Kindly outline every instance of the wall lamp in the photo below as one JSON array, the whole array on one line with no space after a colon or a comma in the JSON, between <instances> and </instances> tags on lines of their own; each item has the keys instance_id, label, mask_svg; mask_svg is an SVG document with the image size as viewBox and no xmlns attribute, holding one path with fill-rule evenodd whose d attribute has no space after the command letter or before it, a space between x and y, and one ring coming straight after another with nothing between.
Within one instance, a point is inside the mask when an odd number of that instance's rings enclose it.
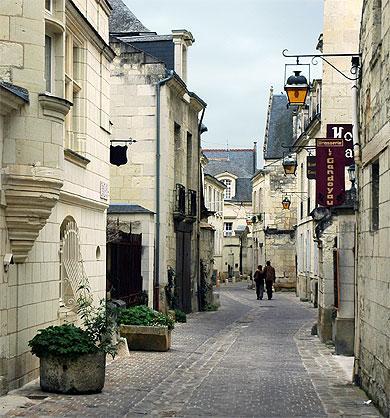
<instances>
[{"instance_id":1,"label":"wall lamp","mask_svg":"<svg viewBox=\"0 0 390 418\"><path fill-rule=\"evenodd\" d=\"M287 54L288 50L284 48L282 55L287 58L296 58L296 64L285 64L285 86L284 88L287 94L289 105L304 105L310 88L310 64L300 64L300 58L311 58L311 62L313 65L317 65L320 59L325 62L338 72L342 76L349 80L354 81L358 80L359 76L360 62L361 53L347 53L325 54L304 54L300 55L294 54ZM330 57L351 57L351 68L350 72L352 76L347 75L340 70L327 59ZM286 81L286 75L287 67L292 66L301 66L305 65L309 67L309 82L304 75L301 75L301 71L293 71L294 74L289 76Z\"/></svg>"},{"instance_id":2,"label":"wall lamp","mask_svg":"<svg viewBox=\"0 0 390 418\"><path fill-rule=\"evenodd\" d=\"M291 200L288 195L291 194L295 194L303 201L308 199L308 192L303 192L287 191L282 201L282 205L283 209L285 209L289 210L291 205ZM299 196L302 195L302 194L307 196Z\"/></svg>"}]
</instances>

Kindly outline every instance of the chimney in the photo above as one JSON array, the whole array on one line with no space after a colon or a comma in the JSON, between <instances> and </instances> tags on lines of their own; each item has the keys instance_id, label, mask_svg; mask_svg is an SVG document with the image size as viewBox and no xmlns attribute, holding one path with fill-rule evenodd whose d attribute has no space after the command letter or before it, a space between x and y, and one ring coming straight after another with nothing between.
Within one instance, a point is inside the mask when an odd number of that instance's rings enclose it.
<instances>
[{"instance_id":1,"label":"chimney","mask_svg":"<svg viewBox=\"0 0 390 418\"><path fill-rule=\"evenodd\" d=\"M182 29L183 30L172 30L174 46L174 70L185 83L187 83L187 49L192 45L195 40L190 32L186 30Z\"/></svg>"}]
</instances>

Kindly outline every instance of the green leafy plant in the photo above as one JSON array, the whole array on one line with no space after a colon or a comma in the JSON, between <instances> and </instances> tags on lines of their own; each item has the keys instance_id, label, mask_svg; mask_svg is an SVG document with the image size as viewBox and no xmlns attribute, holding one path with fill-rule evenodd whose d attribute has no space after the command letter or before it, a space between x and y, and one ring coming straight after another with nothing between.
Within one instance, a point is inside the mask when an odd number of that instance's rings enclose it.
<instances>
[{"instance_id":1,"label":"green leafy plant","mask_svg":"<svg viewBox=\"0 0 390 418\"><path fill-rule=\"evenodd\" d=\"M173 319L166 315L160 312L154 310L144 305L136 306L119 310L118 319L118 324L129 325L154 326L167 326L170 330L174 328L174 323Z\"/></svg>"},{"instance_id":2,"label":"green leafy plant","mask_svg":"<svg viewBox=\"0 0 390 418\"><path fill-rule=\"evenodd\" d=\"M218 305L214 304L207 304L205 308L205 311L217 311L218 309Z\"/></svg>"},{"instance_id":3,"label":"green leafy plant","mask_svg":"<svg viewBox=\"0 0 390 418\"><path fill-rule=\"evenodd\" d=\"M98 348L90 338L89 334L84 330L71 324L66 324L59 326L51 326L45 329L39 330L32 340L28 341L31 348L31 352L38 357L46 357L52 355L70 358L74 358L84 354L90 354L98 352Z\"/></svg>"},{"instance_id":4,"label":"green leafy plant","mask_svg":"<svg viewBox=\"0 0 390 418\"><path fill-rule=\"evenodd\" d=\"M116 310L103 299L100 301L98 306L93 305L93 300L89 292L84 292L78 299L78 312L82 320L85 331L95 346L99 349L110 355L115 356L117 349L116 345L112 343L112 338L117 329L116 314Z\"/></svg>"},{"instance_id":5,"label":"green leafy plant","mask_svg":"<svg viewBox=\"0 0 390 418\"><path fill-rule=\"evenodd\" d=\"M186 313L182 311L179 309L175 309L175 314L176 322L185 323L187 322Z\"/></svg>"},{"instance_id":6,"label":"green leafy plant","mask_svg":"<svg viewBox=\"0 0 390 418\"><path fill-rule=\"evenodd\" d=\"M84 354L91 354L100 351L110 354L114 357L116 353L116 346L112 341L113 334L116 332L117 326L114 310L107 305L105 300L101 300L97 306L94 305L92 296L88 286L80 287L78 301L78 312L82 321L82 327L78 327L72 324L65 324L58 326L51 326L45 329L38 330L38 334L33 339L29 341L32 353L39 357L43 357L51 355L58 356L75 358Z\"/></svg>"}]
</instances>

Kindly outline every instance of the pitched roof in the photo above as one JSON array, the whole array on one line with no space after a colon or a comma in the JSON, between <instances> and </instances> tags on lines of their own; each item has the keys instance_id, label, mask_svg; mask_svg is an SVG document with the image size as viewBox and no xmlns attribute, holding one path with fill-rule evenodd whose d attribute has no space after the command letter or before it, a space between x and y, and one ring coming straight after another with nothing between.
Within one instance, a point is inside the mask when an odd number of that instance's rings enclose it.
<instances>
[{"instance_id":1,"label":"pitched roof","mask_svg":"<svg viewBox=\"0 0 390 418\"><path fill-rule=\"evenodd\" d=\"M252 191L251 178L255 172L256 168L256 149L203 149L203 152L206 156L209 162L205 167L205 173L214 176L227 172L236 176L236 193L232 201L252 201Z\"/></svg>"},{"instance_id":2,"label":"pitched roof","mask_svg":"<svg viewBox=\"0 0 390 418\"><path fill-rule=\"evenodd\" d=\"M271 89L272 101L271 99L267 117L267 128L264 143L264 159L277 159L282 158L284 149L281 145L290 146L294 143L293 132L293 111L292 107L287 108L287 98L284 94L272 95L272 90Z\"/></svg>"},{"instance_id":3,"label":"pitched roof","mask_svg":"<svg viewBox=\"0 0 390 418\"><path fill-rule=\"evenodd\" d=\"M151 214L155 213L139 205L133 204L111 203L107 211L108 214L126 214L143 213Z\"/></svg>"},{"instance_id":4,"label":"pitched roof","mask_svg":"<svg viewBox=\"0 0 390 418\"><path fill-rule=\"evenodd\" d=\"M243 178L250 177L254 174L255 170L256 153L254 149L202 149L209 162L205 168L205 173L215 176L222 173L227 172Z\"/></svg>"},{"instance_id":5,"label":"pitched roof","mask_svg":"<svg viewBox=\"0 0 390 418\"><path fill-rule=\"evenodd\" d=\"M120 33L124 32L131 33L137 33L150 32L134 14L130 10L125 3L121 0L109 0L112 10L109 21L109 29L111 33Z\"/></svg>"}]
</instances>

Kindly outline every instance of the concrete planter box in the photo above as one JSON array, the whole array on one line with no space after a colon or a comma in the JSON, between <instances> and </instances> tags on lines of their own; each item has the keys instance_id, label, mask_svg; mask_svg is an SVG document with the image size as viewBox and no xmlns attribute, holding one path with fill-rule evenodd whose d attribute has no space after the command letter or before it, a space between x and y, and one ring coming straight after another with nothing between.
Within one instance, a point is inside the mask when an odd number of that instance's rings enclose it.
<instances>
[{"instance_id":1,"label":"concrete planter box","mask_svg":"<svg viewBox=\"0 0 390 418\"><path fill-rule=\"evenodd\" d=\"M120 335L127 340L129 350L156 351L168 351L171 346L171 331L165 326L147 326L125 325L120 325Z\"/></svg>"},{"instance_id":2,"label":"concrete planter box","mask_svg":"<svg viewBox=\"0 0 390 418\"><path fill-rule=\"evenodd\" d=\"M103 351L92 354L85 354L73 359L64 358L59 356L50 356L40 358L40 385L42 390L48 392L71 394L80 394L97 393L101 392L104 386L105 376L106 355Z\"/></svg>"}]
</instances>

